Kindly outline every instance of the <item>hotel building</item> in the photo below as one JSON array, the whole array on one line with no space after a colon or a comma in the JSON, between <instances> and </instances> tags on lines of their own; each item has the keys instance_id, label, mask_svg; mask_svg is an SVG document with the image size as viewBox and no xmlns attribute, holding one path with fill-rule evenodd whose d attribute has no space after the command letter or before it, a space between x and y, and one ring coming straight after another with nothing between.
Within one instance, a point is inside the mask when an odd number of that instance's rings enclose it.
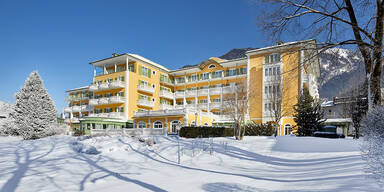
<instances>
[{"instance_id":1,"label":"hotel building","mask_svg":"<svg viewBox=\"0 0 384 192\"><path fill-rule=\"evenodd\" d=\"M223 111L225 103L224 97L236 91L236 86L245 81L249 92L247 120L257 123L264 123L274 120L272 113L273 104L271 98L278 95L281 100L282 117L279 123L279 135L289 134L295 123L293 119L293 108L303 87L308 87L312 96L318 98L317 79L320 75L319 62L314 50L316 43L313 39L297 42L283 43L268 47L250 50L238 58L228 60L216 57L212 57L196 65L184 67L176 70L172 70L136 54L115 54L111 57L89 63L93 66L93 82L88 86L67 90L69 107L63 108L67 118L65 122L69 123L73 129L80 129L88 133L92 130L130 128L142 128L165 129L174 134L179 126L194 125L200 126L229 125L233 122Z\"/></svg>"}]
</instances>

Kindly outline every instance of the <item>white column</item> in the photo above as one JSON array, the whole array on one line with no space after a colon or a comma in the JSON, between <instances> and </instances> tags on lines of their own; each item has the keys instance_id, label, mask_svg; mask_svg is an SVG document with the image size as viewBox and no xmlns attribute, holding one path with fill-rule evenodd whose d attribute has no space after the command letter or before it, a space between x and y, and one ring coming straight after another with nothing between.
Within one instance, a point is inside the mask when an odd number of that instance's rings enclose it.
<instances>
[{"instance_id":1,"label":"white column","mask_svg":"<svg viewBox=\"0 0 384 192\"><path fill-rule=\"evenodd\" d=\"M94 66L94 78L96 75L96 66Z\"/></svg>"},{"instance_id":2,"label":"white column","mask_svg":"<svg viewBox=\"0 0 384 192\"><path fill-rule=\"evenodd\" d=\"M103 66L103 74L106 74L106 68L107 67Z\"/></svg>"},{"instance_id":3,"label":"white column","mask_svg":"<svg viewBox=\"0 0 384 192\"><path fill-rule=\"evenodd\" d=\"M151 121L149 116L148 120L148 124L147 128L151 128Z\"/></svg>"},{"instance_id":4,"label":"white column","mask_svg":"<svg viewBox=\"0 0 384 192\"><path fill-rule=\"evenodd\" d=\"M129 59L127 55L126 59L126 63L125 80L124 78L125 82L125 91L124 96L125 100L124 105L124 115L125 119L129 120L129 106L128 108L129 104L129 88L130 90L129 81L129 74L128 67Z\"/></svg>"},{"instance_id":5,"label":"white column","mask_svg":"<svg viewBox=\"0 0 384 192\"><path fill-rule=\"evenodd\" d=\"M223 107L223 86L221 86L220 97L220 115L222 113Z\"/></svg>"},{"instance_id":6,"label":"white column","mask_svg":"<svg viewBox=\"0 0 384 192\"><path fill-rule=\"evenodd\" d=\"M173 94L174 98L173 96L173 108L175 108L176 104L176 90Z\"/></svg>"},{"instance_id":7,"label":"white column","mask_svg":"<svg viewBox=\"0 0 384 192\"><path fill-rule=\"evenodd\" d=\"M117 64L114 64L114 71L116 74L117 70Z\"/></svg>"}]
</instances>

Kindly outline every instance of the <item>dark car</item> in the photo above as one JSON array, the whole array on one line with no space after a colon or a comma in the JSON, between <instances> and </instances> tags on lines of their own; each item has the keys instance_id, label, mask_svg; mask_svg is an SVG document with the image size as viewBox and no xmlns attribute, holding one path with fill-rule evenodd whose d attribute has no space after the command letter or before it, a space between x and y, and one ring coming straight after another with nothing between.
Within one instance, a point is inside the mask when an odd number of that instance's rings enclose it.
<instances>
[{"instance_id":1,"label":"dark car","mask_svg":"<svg viewBox=\"0 0 384 192\"><path fill-rule=\"evenodd\" d=\"M314 136L316 137L331 138L345 138L345 135L338 133L337 132L337 128L336 126L332 126L328 125L323 127L318 131L314 132Z\"/></svg>"}]
</instances>

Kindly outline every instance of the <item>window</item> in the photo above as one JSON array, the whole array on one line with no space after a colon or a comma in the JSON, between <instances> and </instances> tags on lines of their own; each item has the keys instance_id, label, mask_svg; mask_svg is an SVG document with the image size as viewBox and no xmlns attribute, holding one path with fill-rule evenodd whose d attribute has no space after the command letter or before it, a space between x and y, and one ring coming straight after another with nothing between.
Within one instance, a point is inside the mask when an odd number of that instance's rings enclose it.
<instances>
[{"instance_id":1,"label":"window","mask_svg":"<svg viewBox=\"0 0 384 192\"><path fill-rule=\"evenodd\" d=\"M289 124L287 124L284 126L285 130L285 135L288 135L292 133L292 126Z\"/></svg>"},{"instance_id":2,"label":"window","mask_svg":"<svg viewBox=\"0 0 384 192\"><path fill-rule=\"evenodd\" d=\"M171 89L163 86L160 86L160 90L162 91L171 92Z\"/></svg>"},{"instance_id":3,"label":"window","mask_svg":"<svg viewBox=\"0 0 384 192\"><path fill-rule=\"evenodd\" d=\"M139 80L139 85L144 86L149 86L149 83L146 81Z\"/></svg>"},{"instance_id":4,"label":"window","mask_svg":"<svg viewBox=\"0 0 384 192\"><path fill-rule=\"evenodd\" d=\"M96 109L93 111L97 114L102 113L102 109L98 108L100 109Z\"/></svg>"},{"instance_id":5,"label":"window","mask_svg":"<svg viewBox=\"0 0 384 192\"><path fill-rule=\"evenodd\" d=\"M154 128L163 128L163 125L161 121L158 121L154 122Z\"/></svg>"},{"instance_id":6,"label":"window","mask_svg":"<svg viewBox=\"0 0 384 192\"><path fill-rule=\"evenodd\" d=\"M185 77L178 77L177 79L176 77L176 82L179 83L185 83Z\"/></svg>"},{"instance_id":7,"label":"window","mask_svg":"<svg viewBox=\"0 0 384 192\"><path fill-rule=\"evenodd\" d=\"M128 71L132 72L136 72L134 70L134 64L129 64L128 67Z\"/></svg>"},{"instance_id":8,"label":"window","mask_svg":"<svg viewBox=\"0 0 384 192\"><path fill-rule=\"evenodd\" d=\"M212 72L212 78L221 78L222 76L222 71L214 71L216 72Z\"/></svg>"},{"instance_id":9,"label":"window","mask_svg":"<svg viewBox=\"0 0 384 192\"><path fill-rule=\"evenodd\" d=\"M210 87L208 86L202 86L198 89L208 89Z\"/></svg>"},{"instance_id":10,"label":"window","mask_svg":"<svg viewBox=\"0 0 384 192\"><path fill-rule=\"evenodd\" d=\"M272 63L276 63L280 61L280 54L273 54L265 56L265 63L267 64Z\"/></svg>"},{"instance_id":11,"label":"window","mask_svg":"<svg viewBox=\"0 0 384 192\"><path fill-rule=\"evenodd\" d=\"M177 101L176 104L179 105L183 105L185 103L182 101Z\"/></svg>"},{"instance_id":12,"label":"window","mask_svg":"<svg viewBox=\"0 0 384 192\"><path fill-rule=\"evenodd\" d=\"M142 65L140 69L139 67L139 73L142 75L150 78L151 76L151 70L148 68L143 66Z\"/></svg>"},{"instance_id":13,"label":"window","mask_svg":"<svg viewBox=\"0 0 384 192\"><path fill-rule=\"evenodd\" d=\"M114 68L111 68L107 69L107 74L115 73L114 72Z\"/></svg>"},{"instance_id":14,"label":"window","mask_svg":"<svg viewBox=\"0 0 384 192\"><path fill-rule=\"evenodd\" d=\"M120 92L116 93L116 96L119 96L124 97L124 92Z\"/></svg>"},{"instance_id":15,"label":"window","mask_svg":"<svg viewBox=\"0 0 384 192\"><path fill-rule=\"evenodd\" d=\"M168 100L164 99L160 99L160 104L164 104L171 105L171 102Z\"/></svg>"},{"instance_id":16,"label":"window","mask_svg":"<svg viewBox=\"0 0 384 192\"><path fill-rule=\"evenodd\" d=\"M152 74L155 75L156 73L156 71L152 71Z\"/></svg>"},{"instance_id":17,"label":"window","mask_svg":"<svg viewBox=\"0 0 384 192\"><path fill-rule=\"evenodd\" d=\"M126 69L125 65L121 65L123 66L117 66L117 72L121 72L126 70L125 67Z\"/></svg>"},{"instance_id":18,"label":"window","mask_svg":"<svg viewBox=\"0 0 384 192\"><path fill-rule=\"evenodd\" d=\"M106 97L108 98L112 96L112 93L106 93L105 96Z\"/></svg>"},{"instance_id":19,"label":"window","mask_svg":"<svg viewBox=\"0 0 384 192\"><path fill-rule=\"evenodd\" d=\"M199 103L208 103L208 100L206 99L202 99L202 101L201 99Z\"/></svg>"},{"instance_id":20,"label":"window","mask_svg":"<svg viewBox=\"0 0 384 192\"><path fill-rule=\"evenodd\" d=\"M140 93L139 98L139 100L145 100L150 101L150 97L146 95L141 95Z\"/></svg>"},{"instance_id":21,"label":"window","mask_svg":"<svg viewBox=\"0 0 384 192\"><path fill-rule=\"evenodd\" d=\"M144 121L140 121L139 123L138 121L137 128L146 128L146 123Z\"/></svg>"},{"instance_id":22,"label":"window","mask_svg":"<svg viewBox=\"0 0 384 192\"><path fill-rule=\"evenodd\" d=\"M111 113L112 112L112 108L104 108L104 113Z\"/></svg>"},{"instance_id":23,"label":"window","mask_svg":"<svg viewBox=\"0 0 384 192\"><path fill-rule=\"evenodd\" d=\"M195 73L194 75L190 75L188 78L189 83L190 82L197 81L197 76Z\"/></svg>"},{"instance_id":24,"label":"window","mask_svg":"<svg viewBox=\"0 0 384 192\"><path fill-rule=\"evenodd\" d=\"M213 101L211 102L217 103L221 102L221 99L220 98L216 98L211 100Z\"/></svg>"},{"instance_id":25,"label":"window","mask_svg":"<svg viewBox=\"0 0 384 192\"><path fill-rule=\"evenodd\" d=\"M211 65L207 68L215 68L216 66L212 64L213 65Z\"/></svg>"},{"instance_id":26,"label":"window","mask_svg":"<svg viewBox=\"0 0 384 192\"><path fill-rule=\"evenodd\" d=\"M97 94L95 97L95 99L98 99L102 97L102 95L101 94Z\"/></svg>"},{"instance_id":27,"label":"window","mask_svg":"<svg viewBox=\"0 0 384 192\"><path fill-rule=\"evenodd\" d=\"M240 75L245 74L247 74L247 67L244 67L240 68Z\"/></svg>"},{"instance_id":28,"label":"window","mask_svg":"<svg viewBox=\"0 0 384 192\"><path fill-rule=\"evenodd\" d=\"M201 80L205 80L209 79L209 73L203 73L205 74L201 74L200 77Z\"/></svg>"},{"instance_id":29,"label":"window","mask_svg":"<svg viewBox=\"0 0 384 192\"><path fill-rule=\"evenodd\" d=\"M229 69L227 70L226 71L226 76L233 76L238 75L238 70L236 69Z\"/></svg>"},{"instance_id":30,"label":"window","mask_svg":"<svg viewBox=\"0 0 384 192\"><path fill-rule=\"evenodd\" d=\"M268 76L268 69L266 67L265 72L265 76Z\"/></svg>"}]
</instances>

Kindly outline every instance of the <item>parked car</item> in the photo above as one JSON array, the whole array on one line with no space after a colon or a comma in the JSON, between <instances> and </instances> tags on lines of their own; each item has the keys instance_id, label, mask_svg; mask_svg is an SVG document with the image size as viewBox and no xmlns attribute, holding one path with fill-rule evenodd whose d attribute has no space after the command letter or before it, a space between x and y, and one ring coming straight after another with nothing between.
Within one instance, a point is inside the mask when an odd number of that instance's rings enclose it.
<instances>
[{"instance_id":1,"label":"parked car","mask_svg":"<svg viewBox=\"0 0 384 192\"><path fill-rule=\"evenodd\" d=\"M318 131L314 132L314 136L316 137L331 138L345 138L345 135L338 133L337 132L337 127L335 126L325 125L327 126L321 127L323 128Z\"/></svg>"}]
</instances>

